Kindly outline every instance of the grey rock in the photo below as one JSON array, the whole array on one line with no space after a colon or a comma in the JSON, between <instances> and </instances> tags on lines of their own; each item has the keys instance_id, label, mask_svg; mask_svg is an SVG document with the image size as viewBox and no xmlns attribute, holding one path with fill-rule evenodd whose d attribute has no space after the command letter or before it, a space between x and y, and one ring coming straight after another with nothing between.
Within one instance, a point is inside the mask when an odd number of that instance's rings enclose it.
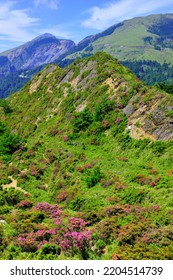
<instances>
[{"instance_id":1,"label":"grey rock","mask_svg":"<svg viewBox=\"0 0 173 280\"><path fill-rule=\"evenodd\" d=\"M50 63L59 58L63 54L70 50L75 44L72 40L58 39L54 36L47 33L40 36L25 44L11 50L9 50L0 54L0 74L3 75L9 74L9 72L23 70L27 70L35 68L42 65Z\"/></svg>"}]
</instances>

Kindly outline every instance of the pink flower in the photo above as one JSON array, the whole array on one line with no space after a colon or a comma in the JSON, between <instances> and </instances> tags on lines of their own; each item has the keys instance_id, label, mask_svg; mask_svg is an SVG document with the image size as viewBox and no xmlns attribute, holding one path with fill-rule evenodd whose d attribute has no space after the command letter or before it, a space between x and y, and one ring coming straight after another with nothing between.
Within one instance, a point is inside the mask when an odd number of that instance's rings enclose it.
<instances>
[{"instance_id":1,"label":"pink flower","mask_svg":"<svg viewBox=\"0 0 173 280\"><path fill-rule=\"evenodd\" d=\"M115 121L116 124L119 124L122 120L121 116L120 118L119 116Z\"/></svg>"}]
</instances>

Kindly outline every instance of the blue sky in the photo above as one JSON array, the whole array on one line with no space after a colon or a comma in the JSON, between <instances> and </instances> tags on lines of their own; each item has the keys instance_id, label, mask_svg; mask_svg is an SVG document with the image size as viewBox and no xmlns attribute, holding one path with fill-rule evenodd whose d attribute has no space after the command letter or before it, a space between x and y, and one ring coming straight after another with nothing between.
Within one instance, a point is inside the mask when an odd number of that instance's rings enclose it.
<instances>
[{"instance_id":1,"label":"blue sky","mask_svg":"<svg viewBox=\"0 0 173 280\"><path fill-rule=\"evenodd\" d=\"M59 38L72 39L77 43L85 37L92 34L95 34L104 30L112 25L122 21L128 19L138 16L142 16L150 14L161 13L173 13L173 0L112 0L32 0L0 0L0 52L20 45L44 33L51 33Z\"/></svg>"}]
</instances>

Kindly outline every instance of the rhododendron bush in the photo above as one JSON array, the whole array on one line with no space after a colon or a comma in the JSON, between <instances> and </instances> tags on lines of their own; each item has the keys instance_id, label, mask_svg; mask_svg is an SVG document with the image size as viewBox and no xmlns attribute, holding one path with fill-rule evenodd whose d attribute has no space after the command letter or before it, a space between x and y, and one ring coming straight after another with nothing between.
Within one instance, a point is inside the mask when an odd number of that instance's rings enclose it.
<instances>
[{"instance_id":1,"label":"rhododendron bush","mask_svg":"<svg viewBox=\"0 0 173 280\"><path fill-rule=\"evenodd\" d=\"M47 244L54 244L58 245L61 249L61 251L65 253L73 256L78 253L81 254L82 258L87 258L87 249L89 249L91 237L91 232L87 228L87 222L80 218L72 217L69 218L57 205L51 205L45 202L43 203L38 203L33 209L45 213L46 217L50 219L52 223L52 229L47 229L43 222L43 229L34 230L28 233L23 233L19 235L16 244L22 247L23 251L31 252L35 252L40 249L42 245Z\"/></svg>"}]
</instances>

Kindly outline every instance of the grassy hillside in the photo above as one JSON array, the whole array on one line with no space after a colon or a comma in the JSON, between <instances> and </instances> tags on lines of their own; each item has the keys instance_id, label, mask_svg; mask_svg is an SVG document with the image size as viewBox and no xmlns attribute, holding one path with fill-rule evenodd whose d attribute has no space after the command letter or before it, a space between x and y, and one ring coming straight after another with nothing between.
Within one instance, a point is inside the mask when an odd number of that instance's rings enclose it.
<instances>
[{"instance_id":1,"label":"grassy hillside","mask_svg":"<svg viewBox=\"0 0 173 280\"><path fill-rule=\"evenodd\" d=\"M85 46L80 52L74 52L66 58L76 58L81 56L82 54L93 53L100 51L104 51L112 55L118 59L122 61L129 61L151 60L156 61L162 64L167 62L173 64L172 55L172 49L173 47L172 38L173 14L161 14L159 15L151 15L144 17L140 17L127 20L121 23L118 27L112 28L112 32L108 35L104 35L108 33L100 33L100 36L93 36L94 38L93 42L89 45Z\"/></svg>"},{"instance_id":2,"label":"grassy hillside","mask_svg":"<svg viewBox=\"0 0 173 280\"><path fill-rule=\"evenodd\" d=\"M110 56L104 53L98 53L92 57L77 61L63 70L55 65L48 66L41 72L19 92L9 97L7 101L10 109L6 111L7 104L2 104L0 113L1 119L0 140L1 146L0 184L1 182L0 199L1 224L0 231L0 259L172 259L173 255L172 228L173 200L172 195L173 187L172 183L173 173L171 164L173 159L172 132L172 96L156 88L149 88L136 78L133 73L121 65ZM5 150L3 139L6 132L17 139L13 150ZM11 136L9 144L14 144L14 140Z\"/></svg>"},{"instance_id":3,"label":"grassy hillside","mask_svg":"<svg viewBox=\"0 0 173 280\"><path fill-rule=\"evenodd\" d=\"M111 55L116 58L131 69L135 74L149 85L159 82L173 83L172 64L173 66L173 37L172 33L173 27L173 14L159 14L157 15L152 15L130 19L113 26L101 33L86 38L77 46L70 50L68 55L63 56L63 60L58 62L62 65L67 63L74 59L91 55L99 51L103 51ZM157 67L153 68L153 64L157 64ZM165 69L165 64L166 66L166 72Z\"/></svg>"}]
</instances>

